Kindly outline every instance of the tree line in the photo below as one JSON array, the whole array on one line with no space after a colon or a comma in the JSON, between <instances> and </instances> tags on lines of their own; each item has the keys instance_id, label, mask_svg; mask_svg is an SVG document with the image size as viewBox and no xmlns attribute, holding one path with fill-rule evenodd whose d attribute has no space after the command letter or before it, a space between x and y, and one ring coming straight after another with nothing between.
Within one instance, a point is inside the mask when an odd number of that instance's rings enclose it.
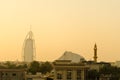
<instances>
[{"instance_id":1,"label":"tree line","mask_svg":"<svg viewBox=\"0 0 120 80\"><path fill-rule=\"evenodd\" d=\"M120 80L120 68L118 67L113 66L109 65L110 66L105 66L100 69L99 71L95 70L88 70L87 73L87 80L99 80L99 79L103 74L103 77L107 75L108 77L109 75L110 80Z\"/></svg>"},{"instance_id":2,"label":"tree line","mask_svg":"<svg viewBox=\"0 0 120 80\"><path fill-rule=\"evenodd\" d=\"M47 74L46 73L51 71L53 68L51 63L47 61L46 62L42 62L34 61L28 64L29 63L22 63L22 64L10 62L11 61L6 61L8 62L2 63L0 65L0 69L24 69L28 72L26 73L37 74L35 73L39 72L43 74Z\"/></svg>"}]
</instances>

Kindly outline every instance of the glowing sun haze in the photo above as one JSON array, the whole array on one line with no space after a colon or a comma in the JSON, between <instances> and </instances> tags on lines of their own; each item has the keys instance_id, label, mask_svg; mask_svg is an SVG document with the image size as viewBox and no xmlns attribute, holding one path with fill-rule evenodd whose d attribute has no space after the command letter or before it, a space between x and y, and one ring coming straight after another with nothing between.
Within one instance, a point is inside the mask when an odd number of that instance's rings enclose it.
<instances>
[{"instance_id":1,"label":"glowing sun haze","mask_svg":"<svg viewBox=\"0 0 120 80\"><path fill-rule=\"evenodd\" d=\"M95 43L97 43L98 49L98 61L113 61L120 60L120 4L120 0L0 0L0 53L0 61L9 61L21 60L22 50L23 43L26 36L30 29L30 25L32 25L32 30L34 34L35 41L36 47L36 60L43 61L52 61L58 58L66 51L71 51L75 53L77 53L83 56L88 60L92 60L93 58L93 48Z\"/></svg>"}]
</instances>

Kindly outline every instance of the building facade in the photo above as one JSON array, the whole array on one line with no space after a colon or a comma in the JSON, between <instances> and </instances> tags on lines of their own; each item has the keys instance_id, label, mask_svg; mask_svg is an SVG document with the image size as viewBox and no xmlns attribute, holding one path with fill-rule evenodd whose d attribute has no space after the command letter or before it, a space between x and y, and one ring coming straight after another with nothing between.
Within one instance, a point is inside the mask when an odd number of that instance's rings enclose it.
<instances>
[{"instance_id":1,"label":"building facade","mask_svg":"<svg viewBox=\"0 0 120 80\"><path fill-rule=\"evenodd\" d=\"M0 69L0 80L25 80L25 70L23 69Z\"/></svg>"},{"instance_id":2,"label":"building facade","mask_svg":"<svg viewBox=\"0 0 120 80\"><path fill-rule=\"evenodd\" d=\"M38 73L34 75L32 74L26 74L25 76L25 80L45 80L43 76L40 74L42 73Z\"/></svg>"},{"instance_id":3,"label":"building facade","mask_svg":"<svg viewBox=\"0 0 120 80\"><path fill-rule=\"evenodd\" d=\"M84 63L71 63L71 60L57 60L53 63L54 69L54 80L86 80L86 72L88 68L87 65L86 67Z\"/></svg>"}]
</instances>

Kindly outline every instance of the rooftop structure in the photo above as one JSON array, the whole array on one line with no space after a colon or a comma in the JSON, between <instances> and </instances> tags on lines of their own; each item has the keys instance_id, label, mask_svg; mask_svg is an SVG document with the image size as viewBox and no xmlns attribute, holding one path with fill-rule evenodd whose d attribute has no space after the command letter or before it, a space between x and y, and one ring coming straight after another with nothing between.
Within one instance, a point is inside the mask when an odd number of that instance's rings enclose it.
<instances>
[{"instance_id":1,"label":"rooftop structure","mask_svg":"<svg viewBox=\"0 0 120 80\"><path fill-rule=\"evenodd\" d=\"M85 59L83 56L82 56L72 52L66 51L64 53L58 60L70 60L75 63L81 62L86 60Z\"/></svg>"}]
</instances>

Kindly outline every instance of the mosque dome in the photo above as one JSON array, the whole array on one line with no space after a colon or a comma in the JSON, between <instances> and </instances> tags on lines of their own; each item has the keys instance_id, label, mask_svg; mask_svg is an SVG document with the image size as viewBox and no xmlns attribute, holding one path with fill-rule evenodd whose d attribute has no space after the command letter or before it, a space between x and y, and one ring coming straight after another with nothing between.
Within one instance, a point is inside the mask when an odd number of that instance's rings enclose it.
<instances>
[{"instance_id":1,"label":"mosque dome","mask_svg":"<svg viewBox=\"0 0 120 80\"><path fill-rule=\"evenodd\" d=\"M80 62L85 61L85 58L82 56L78 54L67 51L63 52L65 53L57 60L71 60L71 62L75 62L76 63Z\"/></svg>"}]
</instances>

